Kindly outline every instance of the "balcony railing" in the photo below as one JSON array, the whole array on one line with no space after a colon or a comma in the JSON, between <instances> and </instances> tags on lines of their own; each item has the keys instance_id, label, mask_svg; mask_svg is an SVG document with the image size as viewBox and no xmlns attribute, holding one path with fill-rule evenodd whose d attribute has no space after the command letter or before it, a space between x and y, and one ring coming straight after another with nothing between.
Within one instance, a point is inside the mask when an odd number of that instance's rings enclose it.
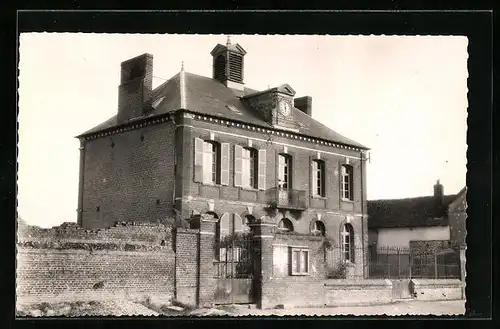
<instances>
[{"instance_id":1,"label":"balcony railing","mask_svg":"<svg viewBox=\"0 0 500 329\"><path fill-rule=\"evenodd\" d=\"M268 203L275 207L279 208L283 208L303 210L307 208L306 197L306 191L301 190L287 189L279 188L275 187L267 190L266 192L266 196Z\"/></svg>"}]
</instances>

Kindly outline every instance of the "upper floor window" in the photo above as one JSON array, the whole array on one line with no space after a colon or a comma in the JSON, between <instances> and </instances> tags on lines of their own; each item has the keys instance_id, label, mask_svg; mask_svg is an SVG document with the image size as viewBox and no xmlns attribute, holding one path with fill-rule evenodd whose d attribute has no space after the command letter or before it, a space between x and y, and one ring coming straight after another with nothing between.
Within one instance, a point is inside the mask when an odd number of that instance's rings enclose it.
<instances>
[{"instance_id":1,"label":"upper floor window","mask_svg":"<svg viewBox=\"0 0 500 329\"><path fill-rule=\"evenodd\" d=\"M286 154L281 154L279 155L278 164L278 187L281 189L287 189L291 188L292 167L291 166L291 156L290 156Z\"/></svg>"},{"instance_id":2,"label":"upper floor window","mask_svg":"<svg viewBox=\"0 0 500 329\"><path fill-rule=\"evenodd\" d=\"M258 166L257 157L257 151L253 149L249 148L243 148L242 153L242 186L252 188L257 188L257 182L258 178L256 177L257 173L257 164Z\"/></svg>"},{"instance_id":3,"label":"upper floor window","mask_svg":"<svg viewBox=\"0 0 500 329\"><path fill-rule=\"evenodd\" d=\"M258 150L251 148L245 148L239 145L234 145L234 185L249 188L265 189L266 179L266 149Z\"/></svg>"},{"instance_id":4,"label":"upper floor window","mask_svg":"<svg viewBox=\"0 0 500 329\"><path fill-rule=\"evenodd\" d=\"M206 182L218 183L219 163L218 158L219 160L219 148L217 143L210 141L204 141L203 146L203 182L208 183Z\"/></svg>"},{"instance_id":5,"label":"upper floor window","mask_svg":"<svg viewBox=\"0 0 500 329\"><path fill-rule=\"evenodd\" d=\"M319 196L324 197L325 195L325 166L323 161L319 160L313 160L312 163L312 194L315 196Z\"/></svg>"},{"instance_id":6,"label":"upper floor window","mask_svg":"<svg viewBox=\"0 0 500 329\"><path fill-rule=\"evenodd\" d=\"M227 185L229 178L229 144L225 143L220 143L210 140L204 140L199 138L195 138L194 178L194 181L211 184L220 184Z\"/></svg>"},{"instance_id":7,"label":"upper floor window","mask_svg":"<svg viewBox=\"0 0 500 329\"><path fill-rule=\"evenodd\" d=\"M341 198L347 200L353 200L353 171L352 166L348 165L342 165L341 170Z\"/></svg>"},{"instance_id":8,"label":"upper floor window","mask_svg":"<svg viewBox=\"0 0 500 329\"><path fill-rule=\"evenodd\" d=\"M347 224L342 225L341 234L341 240L342 246L341 244L343 258L346 262L350 262L353 263L354 261L354 231L352 226L353 225L345 223Z\"/></svg>"}]
</instances>

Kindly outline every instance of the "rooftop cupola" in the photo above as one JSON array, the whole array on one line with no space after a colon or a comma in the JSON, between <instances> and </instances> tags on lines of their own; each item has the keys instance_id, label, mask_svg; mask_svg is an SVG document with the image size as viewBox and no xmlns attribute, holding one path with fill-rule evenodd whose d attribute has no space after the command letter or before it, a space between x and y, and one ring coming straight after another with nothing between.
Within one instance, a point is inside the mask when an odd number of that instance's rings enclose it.
<instances>
[{"instance_id":1,"label":"rooftop cupola","mask_svg":"<svg viewBox=\"0 0 500 329\"><path fill-rule=\"evenodd\" d=\"M226 45L217 44L211 52L213 59L213 79L217 80L230 88L238 90L243 90L244 84L243 80L244 76L243 74L244 68L244 58L246 51L238 44L231 44L230 38L228 37Z\"/></svg>"}]
</instances>

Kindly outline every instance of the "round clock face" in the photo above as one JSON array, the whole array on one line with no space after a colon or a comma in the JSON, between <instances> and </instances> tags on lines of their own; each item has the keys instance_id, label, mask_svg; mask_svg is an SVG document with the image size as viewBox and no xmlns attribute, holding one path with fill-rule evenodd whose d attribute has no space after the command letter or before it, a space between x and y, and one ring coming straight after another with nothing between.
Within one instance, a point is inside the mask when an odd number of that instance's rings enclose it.
<instances>
[{"instance_id":1,"label":"round clock face","mask_svg":"<svg viewBox=\"0 0 500 329\"><path fill-rule=\"evenodd\" d=\"M282 101L279 105L280 113L285 116L288 116L290 113L291 107L290 109L290 104L288 102Z\"/></svg>"}]
</instances>

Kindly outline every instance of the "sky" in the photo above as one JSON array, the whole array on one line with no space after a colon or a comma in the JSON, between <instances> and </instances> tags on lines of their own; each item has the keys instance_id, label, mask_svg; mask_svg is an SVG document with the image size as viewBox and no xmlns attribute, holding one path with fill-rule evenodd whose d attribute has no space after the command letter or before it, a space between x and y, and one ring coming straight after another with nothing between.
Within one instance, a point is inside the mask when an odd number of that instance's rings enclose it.
<instances>
[{"instance_id":1,"label":"sky","mask_svg":"<svg viewBox=\"0 0 500 329\"><path fill-rule=\"evenodd\" d=\"M446 194L455 194L465 186L466 169L467 93L467 38L460 36L351 36L231 35L231 42L240 44L246 51L244 72L245 86L261 90L287 83L297 92L296 97L312 96L312 117L345 136L369 147L371 160L367 167L367 192L369 200L412 197L432 195L435 182L439 178ZM154 54L153 88L179 72L183 61L186 72L212 77L212 59L210 52L217 43L226 44L227 35L98 34L84 33L25 33L20 36L19 68L18 195L18 213L28 224L49 227L76 220L79 160L79 141L74 137L108 119L117 112L120 62L144 53Z\"/></svg>"}]
</instances>

